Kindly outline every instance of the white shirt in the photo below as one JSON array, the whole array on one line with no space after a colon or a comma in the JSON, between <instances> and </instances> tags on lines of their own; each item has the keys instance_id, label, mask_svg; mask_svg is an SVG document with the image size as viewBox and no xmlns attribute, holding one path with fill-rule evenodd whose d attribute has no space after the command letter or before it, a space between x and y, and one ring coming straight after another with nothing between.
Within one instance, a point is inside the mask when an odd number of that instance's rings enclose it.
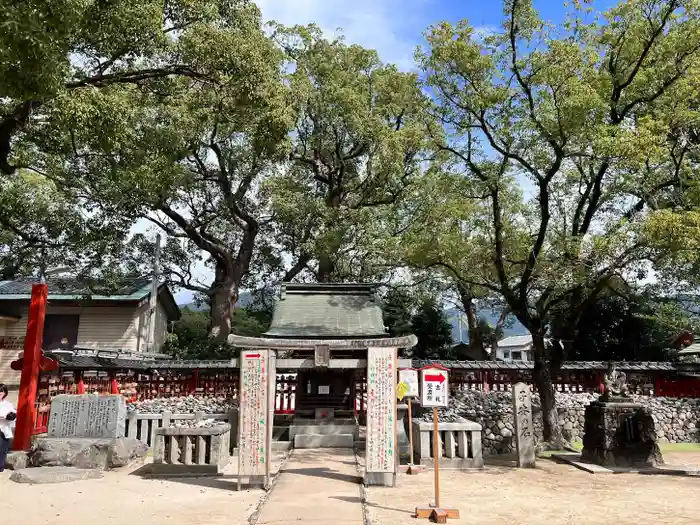
<instances>
[{"instance_id":1,"label":"white shirt","mask_svg":"<svg viewBox=\"0 0 700 525\"><path fill-rule=\"evenodd\" d=\"M13 438L13 432L15 425L15 421L8 421L5 419L7 415L12 412L16 412L13 404L6 400L2 400L4 401L0 401L0 431L4 436L8 440Z\"/></svg>"}]
</instances>

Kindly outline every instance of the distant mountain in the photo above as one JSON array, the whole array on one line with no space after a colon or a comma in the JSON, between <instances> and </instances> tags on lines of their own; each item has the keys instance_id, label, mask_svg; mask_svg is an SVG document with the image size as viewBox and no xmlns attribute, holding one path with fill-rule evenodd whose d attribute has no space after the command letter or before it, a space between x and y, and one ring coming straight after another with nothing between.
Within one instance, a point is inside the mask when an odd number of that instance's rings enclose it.
<instances>
[{"instance_id":1,"label":"distant mountain","mask_svg":"<svg viewBox=\"0 0 700 525\"><path fill-rule=\"evenodd\" d=\"M453 341L456 343L461 342L468 343L468 327L466 317L464 313L456 309L449 309L445 311L452 328ZM504 330L504 337L529 334L528 330L513 316L509 316L507 324ZM486 319L489 324L493 327L497 324L499 315L488 310L478 313L479 317ZM460 335L460 316L461 318L461 338Z\"/></svg>"},{"instance_id":2,"label":"distant mountain","mask_svg":"<svg viewBox=\"0 0 700 525\"><path fill-rule=\"evenodd\" d=\"M249 305L253 300L253 296L248 292L242 292L239 297L236 307L245 307ZM207 304L198 304L195 302L191 302L178 306L182 309L186 308L195 311L205 311L209 308Z\"/></svg>"}]
</instances>

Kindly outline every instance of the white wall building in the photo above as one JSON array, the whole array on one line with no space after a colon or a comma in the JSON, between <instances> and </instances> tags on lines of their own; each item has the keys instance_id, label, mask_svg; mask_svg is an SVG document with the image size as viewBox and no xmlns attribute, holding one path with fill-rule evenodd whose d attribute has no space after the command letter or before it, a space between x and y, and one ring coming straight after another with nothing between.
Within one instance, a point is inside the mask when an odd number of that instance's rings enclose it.
<instances>
[{"instance_id":1,"label":"white wall building","mask_svg":"<svg viewBox=\"0 0 700 525\"><path fill-rule=\"evenodd\" d=\"M512 336L504 338L497 343L496 359L504 361L533 361L533 350L532 335L523 335L521 336Z\"/></svg>"}]
</instances>

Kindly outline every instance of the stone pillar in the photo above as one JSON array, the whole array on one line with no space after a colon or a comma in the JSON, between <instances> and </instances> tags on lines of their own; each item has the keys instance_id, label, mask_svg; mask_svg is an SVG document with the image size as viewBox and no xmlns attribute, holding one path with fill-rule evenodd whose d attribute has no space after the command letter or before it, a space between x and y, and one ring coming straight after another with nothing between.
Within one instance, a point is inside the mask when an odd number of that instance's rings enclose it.
<instances>
[{"instance_id":1,"label":"stone pillar","mask_svg":"<svg viewBox=\"0 0 700 525\"><path fill-rule=\"evenodd\" d=\"M530 388L526 383L517 383L512 387L513 401L513 412L515 424L515 437L518 467L531 468L535 468L534 426L532 416L532 402Z\"/></svg>"}]
</instances>

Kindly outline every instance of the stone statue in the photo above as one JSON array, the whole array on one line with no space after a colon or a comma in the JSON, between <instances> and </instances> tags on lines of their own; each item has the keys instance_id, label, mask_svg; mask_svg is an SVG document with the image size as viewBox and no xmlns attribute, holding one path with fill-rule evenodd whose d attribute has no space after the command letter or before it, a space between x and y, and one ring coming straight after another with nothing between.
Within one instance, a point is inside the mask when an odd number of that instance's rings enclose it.
<instances>
[{"instance_id":1,"label":"stone statue","mask_svg":"<svg viewBox=\"0 0 700 525\"><path fill-rule=\"evenodd\" d=\"M615 398L630 398L627 383L626 373L617 370L615 364L609 361L608 370L604 377L604 389L603 394L600 399L602 401L609 401Z\"/></svg>"}]
</instances>

